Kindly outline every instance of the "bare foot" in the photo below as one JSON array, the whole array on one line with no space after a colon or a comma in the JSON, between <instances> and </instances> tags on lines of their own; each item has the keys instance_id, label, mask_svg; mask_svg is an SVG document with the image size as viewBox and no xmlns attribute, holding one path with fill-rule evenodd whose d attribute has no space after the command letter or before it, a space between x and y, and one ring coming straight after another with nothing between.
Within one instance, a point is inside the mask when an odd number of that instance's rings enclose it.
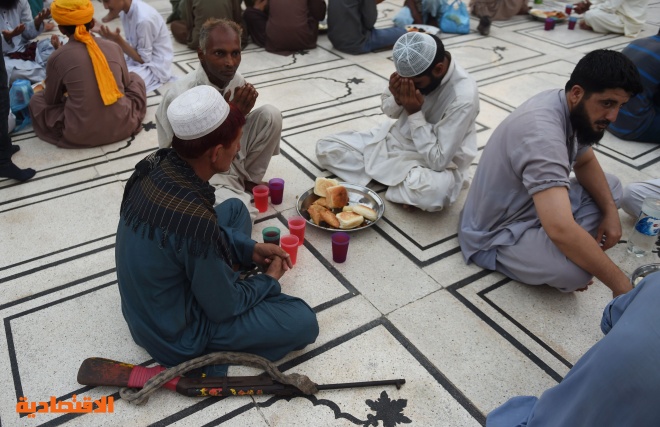
<instances>
[{"instance_id":1,"label":"bare foot","mask_svg":"<svg viewBox=\"0 0 660 427\"><path fill-rule=\"evenodd\" d=\"M102 18L102 22L106 23L111 21L117 18L120 15L117 13L113 13L115 12L110 11Z\"/></svg>"},{"instance_id":2,"label":"bare foot","mask_svg":"<svg viewBox=\"0 0 660 427\"><path fill-rule=\"evenodd\" d=\"M593 280L589 281L591 282L588 282L586 286L582 288L575 290L578 292L582 292L588 290L588 287L592 285L593 284Z\"/></svg>"},{"instance_id":3,"label":"bare foot","mask_svg":"<svg viewBox=\"0 0 660 427\"><path fill-rule=\"evenodd\" d=\"M588 25L583 19L582 21L580 21L579 25L582 30L593 31L593 28Z\"/></svg>"}]
</instances>

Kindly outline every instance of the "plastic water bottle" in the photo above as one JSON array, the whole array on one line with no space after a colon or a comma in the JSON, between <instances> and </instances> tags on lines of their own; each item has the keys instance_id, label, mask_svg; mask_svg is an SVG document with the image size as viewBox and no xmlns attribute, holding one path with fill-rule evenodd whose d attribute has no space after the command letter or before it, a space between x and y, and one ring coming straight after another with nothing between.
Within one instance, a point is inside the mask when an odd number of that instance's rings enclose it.
<instances>
[{"instance_id":1,"label":"plastic water bottle","mask_svg":"<svg viewBox=\"0 0 660 427\"><path fill-rule=\"evenodd\" d=\"M628 239L627 251L638 257L642 257L652 250L660 232L660 200L653 198L646 198L643 203L640 215L634 226Z\"/></svg>"}]
</instances>

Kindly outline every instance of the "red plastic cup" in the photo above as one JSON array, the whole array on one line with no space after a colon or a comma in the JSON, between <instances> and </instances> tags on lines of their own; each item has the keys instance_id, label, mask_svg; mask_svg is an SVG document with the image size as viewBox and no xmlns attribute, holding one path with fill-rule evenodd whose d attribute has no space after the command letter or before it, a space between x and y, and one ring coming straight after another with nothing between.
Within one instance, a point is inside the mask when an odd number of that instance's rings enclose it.
<instances>
[{"instance_id":1,"label":"red plastic cup","mask_svg":"<svg viewBox=\"0 0 660 427\"><path fill-rule=\"evenodd\" d=\"M333 261L337 263L342 263L346 261L348 248L350 239L350 234L343 232L337 232L333 234L331 239L332 241L332 247Z\"/></svg>"},{"instance_id":2,"label":"red plastic cup","mask_svg":"<svg viewBox=\"0 0 660 427\"><path fill-rule=\"evenodd\" d=\"M297 255L299 243L298 237L292 234L291 234L280 237L280 245L290 256L291 262L295 265L297 259Z\"/></svg>"},{"instance_id":3,"label":"red plastic cup","mask_svg":"<svg viewBox=\"0 0 660 427\"><path fill-rule=\"evenodd\" d=\"M254 202L255 206L259 212L263 213L267 211L268 207L268 202L269 188L265 185L258 185L253 188Z\"/></svg>"},{"instance_id":4,"label":"red plastic cup","mask_svg":"<svg viewBox=\"0 0 660 427\"><path fill-rule=\"evenodd\" d=\"M274 178L269 181L268 185L270 192L271 203L274 205L278 205L282 203L284 186L285 180L278 178Z\"/></svg>"},{"instance_id":5,"label":"red plastic cup","mask_svg":"<svg viewBox=\"0 0 660 427\"><path fill-rule=\"evenodd\" d=\"M571 15L573 9L573 5L571 4L566 4L565 8L565 12L567 15Z\"/></svg>"},{"instance_id":6,"label":"red plastic cup","mask_svg":"<svg viewBox=\"0 0 660 427\"><path fill-rule=\"evenodd\" d=\"M307 221L303 217L299 216L293 216L288 219L288 225L290 233L298 237L300 246L304 243L305 230Z\"/></svg>"}]
</instances>

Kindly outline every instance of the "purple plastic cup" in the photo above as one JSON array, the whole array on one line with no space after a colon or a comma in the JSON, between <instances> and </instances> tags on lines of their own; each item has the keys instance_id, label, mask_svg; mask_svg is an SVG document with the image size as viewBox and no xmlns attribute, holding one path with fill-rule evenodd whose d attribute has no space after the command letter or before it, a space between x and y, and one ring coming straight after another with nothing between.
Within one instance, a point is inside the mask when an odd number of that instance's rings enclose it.
<instances>
[{"instance_id":1,"label":"purple plastic cup","mask_svg":"<svg viewBox=\"0 0 660 427\"><path fill-rule=\"evenodd\" d=\"M546 18L545 23L544 29L547 31L549 31L553 29L554 25L554 19L550 18Z\"/></svg>"},{"instance_id":2,"label":"purple plastic cup","mask_svg":"<svg viewBox=\"0 0 660 427\"><path fill-rule=\"evenodd\" d=\"M577 17L573 16L572 15L569 19L568 24L568 29L570 30L574 30L575 27L577 22Z\"/></svg>"},{"instance_id":3,"label":"purple plastic cup","mask_svg":"<svg viewBox=\"0 0 660 427\"><path fill-rule=\"evenodd\" d=\"M350 234L343 232L337 232L332 234L332 247L333 261L337 263L342 263L346 261L348 248L350 239Z\"/></svg>"},{"instance_id":4,"label":"purple plastic cup","mask_svg":"<svg viewBox=\"0 0 660 427\"><path fill-rule=\"evenodd\" d=\"M282 203L284 185L285 181L280 178L274 178L269 180L268 185L270 192L270 197L272 205L278 205Z\"/></svg>"}]
</instances>

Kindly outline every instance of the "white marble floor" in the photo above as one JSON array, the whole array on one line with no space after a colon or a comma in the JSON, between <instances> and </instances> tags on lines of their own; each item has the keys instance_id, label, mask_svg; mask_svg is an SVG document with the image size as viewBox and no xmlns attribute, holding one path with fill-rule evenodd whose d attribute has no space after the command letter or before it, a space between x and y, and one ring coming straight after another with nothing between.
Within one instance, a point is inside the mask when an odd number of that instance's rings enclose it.
<instances>
[{"instance_id":1,"label":"white marble floor","mask_svg":"<svg viewBox=\"0 0 660 427\"><path fill-rule=\"evenodd\" d=\"M66 151L38 140L30 130L13 137L22 149L13 158L18 165L37 169L37 177L24 184L0 179L0 315L4 332L0 338L0 415L1 425L156 426L347 426L356 425L483 426L486 414L515 394L538 395L561 380L578 358L601 337L598 320L611 293L599 282L587 292L566 295L545 287L529 287L463 262L456 238L457 219L466 192L452 208L440 213L409 213L387 202L384 218L373 227L353 234L346 264L332 262L329 233L309 228L295 269L282 279L283 291L306 299L317 311L321 332L317 342L279 362L283 371L304 373L317 383L406 378L403 388L385 387L320 392L314 396L285 399L271 397L187 398L166 390L158 391L145 406L136 407L121 400L115 387L83 387L76 382L77 369L85 358L97 356L137 364L151 364L151 357L133 342L121 314L114 264L114 239L123 187L135 163L157 148L154 114L164 90L151 93L143 131L136 138L99 148ZM379 109L379 97L393 68L390 51L353 57L334 50L325 35L320 37L318 49L284 57L271 54L250 44L243 53L240 71L260 92L258 104L274 104L285 116L280 155L273 159L266 176L286 179L285 202L258 216L253 236L269 225L284 227L286 218L295 213L296 196L311 188L315 176L329 176L317 163L313 150L318 137L342 130L366 130L384 118ZM520 15L508 22L494 22L490 37L479 36L474 18L470 35L441 35L447 49L479 82L481 111L477 121L479 145L482 149L497 124L527 98L547 88L562 87L582 54L597 48L622 49L630 40L623 37L568 30L565 23L546 33L541 23ZM616 174L626 183L660 175L660 153L656 145L624 142L608 134L596 151L606 171ZM30 401L69 400L74 396L98 398L105 395L116 398L113 414L39 414L32 419L15 413L18 399L24 396ZM198 67L197 54L175 43L175 73L182 76ZM656 258L657 253L640 260L628 257L621 242L609 254L627 272ZM660 24L660 1L652 0L644 37L655 34ZM402 2L389 0L379 5L379 27L386 27ZM166 0L150 1L166 17L170 6ZM633 220L621 212L625 239ZM97 19L106 13L95 1ZM254 371L231 368L233 374Z\"/></svg>"}]
</instances>

